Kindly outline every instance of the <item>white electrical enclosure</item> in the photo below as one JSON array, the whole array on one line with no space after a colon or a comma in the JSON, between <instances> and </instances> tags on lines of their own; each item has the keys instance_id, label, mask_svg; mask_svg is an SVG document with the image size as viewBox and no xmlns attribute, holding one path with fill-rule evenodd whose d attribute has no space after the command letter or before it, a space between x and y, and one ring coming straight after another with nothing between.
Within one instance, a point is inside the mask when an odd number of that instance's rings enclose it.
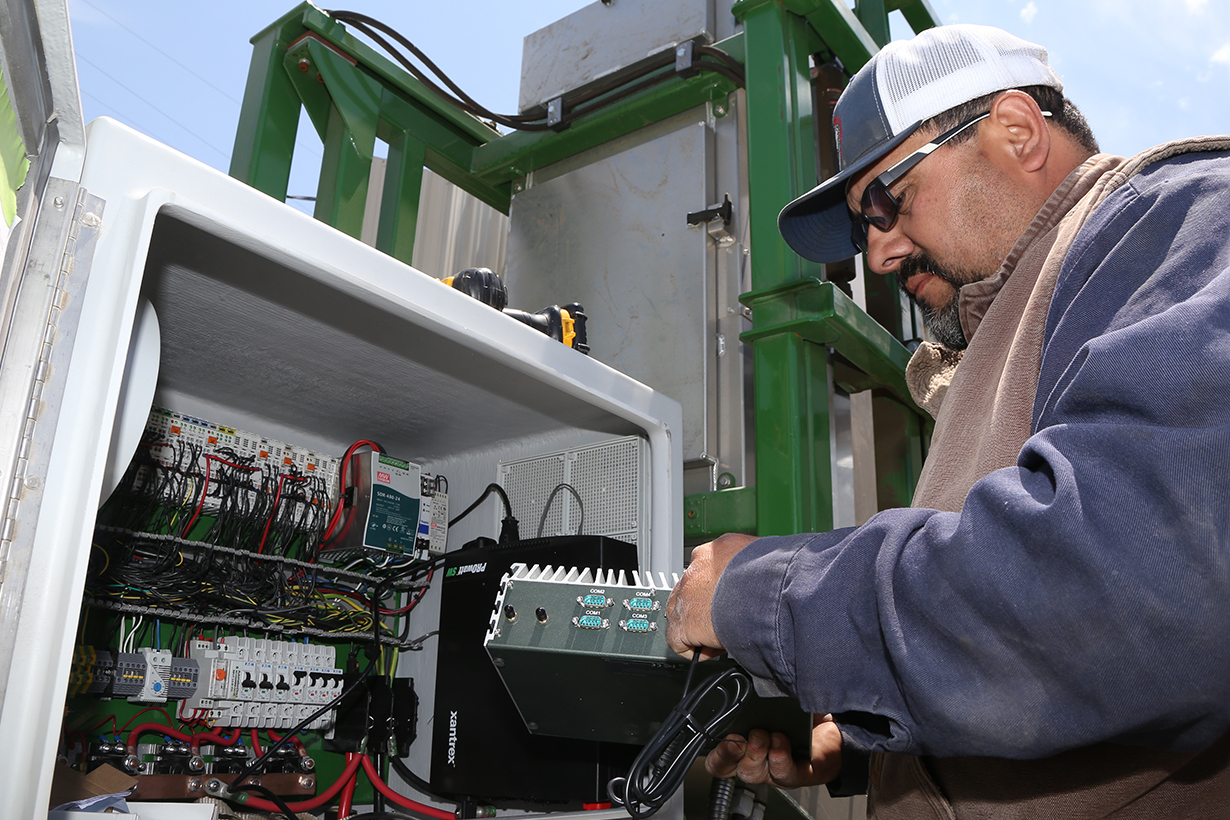
<instances>
[{"instance_id":1,"label":"white electrical enclosure","mask_svg":"<svg viewBox=\"0 0 1230 820\"><path fill-rule=\"evenodd\" d=\"M105 118L89 125L77 207L69 230L70 260L53 335L50 381L62 387L62 395L36 396L26 447L33 453L20 492L5 585L4 629L11 633L9 657L0 656L0 785L7 817L40 817L48 799L94 525L110 448L121 396L141 395L123 384L139 303L149 300L160 332L155 404L338 456L357 438L378 440L387 452L448 476L450 496L459 510L496 478L499 464L632 436L644 441L646 487L642 525L649 536L638 544L642 569L669 573L682 571L681 409L678 403L256 190ZM450 549L490 530L490 516L472 516L450 532ZM429 651L415 661L429 666Z\"/></svg>"}]
</instances>

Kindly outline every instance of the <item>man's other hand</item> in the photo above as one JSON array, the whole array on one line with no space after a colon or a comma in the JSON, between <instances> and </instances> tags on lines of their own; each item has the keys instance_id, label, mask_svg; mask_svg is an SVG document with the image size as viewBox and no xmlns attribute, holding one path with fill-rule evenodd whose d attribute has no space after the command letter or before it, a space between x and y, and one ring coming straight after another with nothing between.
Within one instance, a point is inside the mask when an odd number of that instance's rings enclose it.
<instances>
[{"instance_id":1,"label":"man's other hand","mask_svg":"<svg viewBox=\"0 0 1230 820\"><path fill-rule=\"evenodd\" d=\"M744 534L727 534L694 549L689 566L670 596L666 609L668 624L666 639L669 647L678 654L690 658L695 649L703 659L721 654L722 646L714 631L711 615L713 595L719 578L734 555L757 537Z\"/></svg>"},{"instance_id":2,"label":"man's other hand","mask_svg":"<svg viewBox=\"0 0 1230 820\"><path fill-rule=\"evenodd\" d=\"M730 735L708 754L705 763L706 770L714 777L737 777L746 783L752 784L768 782L783 788L794 788L828 783L840 775L842 739L839 728L827 714L813 727L811 760L796 760L792 758L789 740L785 734L753 730L746 741L739 735Z\"/></svg>"}]
</instances>

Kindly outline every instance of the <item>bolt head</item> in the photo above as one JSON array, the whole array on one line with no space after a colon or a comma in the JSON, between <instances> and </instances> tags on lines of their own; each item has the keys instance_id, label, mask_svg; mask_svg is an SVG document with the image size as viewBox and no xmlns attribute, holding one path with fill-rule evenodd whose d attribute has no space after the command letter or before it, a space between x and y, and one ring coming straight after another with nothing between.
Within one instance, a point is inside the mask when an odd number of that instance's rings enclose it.
<instances>
[{"instance_id":1,"label":"bolt head","mask_svg":"<svg viewBox=\"0 0 1230 820\"><path fill-rule=\"evenodd\" d=\"M310 789L314 787L314 777L308 775L304 775L299 777L298 781L301 788Z\"/></svg>"},{"instance_id":2,"label":"bolt head","mask_svg":"<svg viewBox=\"0 0 1230 820\"><path fill-rule=\"evenodd\" d=\"M298 61L297 68L302 72L307 72L310 68L310 62L307 58L302 58Z\"/></svg>"},{"instance_id":3,"label":"bolt head","mask_svg":"<svg viewBox=\"0 0 1230 820\"><path fill-rule=\"evenodd\" d=\"M201 791L204 785L202 780L199 778L193 778L188 781L188 790L191 792Z\"/></svg>"},{"instance_id":4,"label":"bolt head","mask_svg":"<svg viewBox=\"0 0 1230 820\"><path fill-rule=\"evenodd\" d=\"M53 201L55 208L63 208L65 203L64 197L60 196L56 196Z\"/></svg>"},{"instance_id":5,"label":"bolt head","mask_svg":"<svg viewBox=\"0 0 1230 820\"><path fill-rule=\"evenodd\" d=\"M314 759L306 755L300 758L300 767L303 771L308 772L314 771L315 767Z\"/></svg>"},{"instance_id":6,"label":"bolt head","mask_svg":"<svg viewBox=\"0 0 1230 820\"><path fill-rule=\"evenodd\" d=\"M205 763L202 757L198 756L192 756L188 763L188 768L193 772L199 772L203 771L205 767Z\"/></svg>"}]
</instances>

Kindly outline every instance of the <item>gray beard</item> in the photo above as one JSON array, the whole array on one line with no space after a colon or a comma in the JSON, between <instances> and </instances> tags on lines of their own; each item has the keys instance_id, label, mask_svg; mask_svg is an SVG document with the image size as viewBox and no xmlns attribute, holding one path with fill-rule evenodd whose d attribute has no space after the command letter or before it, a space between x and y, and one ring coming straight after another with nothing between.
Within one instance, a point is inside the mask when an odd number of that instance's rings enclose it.
<instances>
[{"instance_id":1,"label":"gray beard","mask_svg":"<svg viewBox=\"0 0 1230 820\"><path fill-rule=\"evenodd\" d=\"M924 305L918 305L922 315L924 325L936 341L953 350L962 350L969 346L961 325L958 298L955 293L953 299L937 310Z\"/></svg>"},{"instance_id":2,"label":"gray beard","mask_svg":"<svg viewBox=\"0 0 1230 820\"><path fill-rule=\"evenodd\" d=\"M926 254L918 254L903 260L898 273L898 284L911 302L920 310L924 324L936 341L953 350L962 350L969 346L961 325L959 307L959 290L965 284L982 280L984 276L942 267ZM930 273L953 286L954 292L950 301L937 308L922 304L904 287L905 283L913 274L924 271Z\"/></svg>"}]
</instances>

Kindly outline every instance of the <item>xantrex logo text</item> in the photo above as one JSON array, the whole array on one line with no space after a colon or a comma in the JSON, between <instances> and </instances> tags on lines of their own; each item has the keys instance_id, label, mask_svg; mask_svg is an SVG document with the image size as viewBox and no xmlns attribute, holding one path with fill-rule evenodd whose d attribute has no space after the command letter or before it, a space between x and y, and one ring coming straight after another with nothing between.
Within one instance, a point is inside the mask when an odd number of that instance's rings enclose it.
<instances>
[{"instance_id":1,"label":"xantrex logo text","mask_svg":"<svg viewBox=\"0 0 1230 820\"><path fill-rule=\"evenodd\" d=\"M457 738L457 721L458 711L451 711L449 718L449 727L448 748L447 761L448 765L455 767L456 748Z\"/></svg>"}]
</instances>

